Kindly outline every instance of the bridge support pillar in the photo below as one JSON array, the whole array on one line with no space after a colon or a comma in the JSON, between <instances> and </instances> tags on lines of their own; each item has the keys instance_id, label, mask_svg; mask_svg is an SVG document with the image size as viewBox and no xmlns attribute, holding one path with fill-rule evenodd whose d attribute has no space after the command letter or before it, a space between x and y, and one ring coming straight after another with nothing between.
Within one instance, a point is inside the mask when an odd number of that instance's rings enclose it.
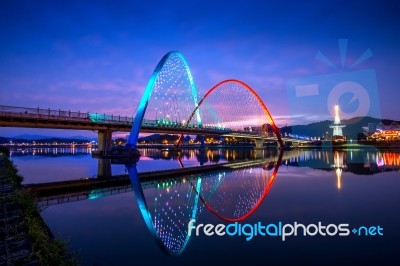
<instances>
[{"instance_id":1,"label":"bridge support pillar","mask_svg":"<svg viewBox=\"0 0 400 266\"><path fill-rule=\"evenodd\" d=\"M254 147L257 149L263 149L264 147L264 139L256 139L255 142L256 146Z\"/></svg>"},{"instance_id":2,"label":"bridge support pillar","mask_svg":"<svg viewBox=\"0 0 400 266\"><path fill-rule=\"evenodd\" d=\"M206 160L206 154L204 149L200 149L199 154L200 165L203 166L205 164Z\"/></svg>"},{"instance_id":3,"label":"bridge support pillar","mask_svg":"<svg viewBox=\"0 0 400 266\"><path fill-rule=\"evenodd\" d=\"M205 148L205 146L204 135L200 135L199 140L200 138L200 147L201 149Z\"/></svg>"},{"instance_id":4,"label":"bridge support pillar","mask_svg":"<svg viewBox=\"0 0 400 266\"><path fill-rule=\"evenodd\" d=\"M98 133L98 149L100 154L107 154L111 151L112 143L112 131L110 130L99 130Z\"/></svg>"},{"instance_id":5,"label":"bridge support pillar","mask_svg":"<svg viewBox=\"0 0 400 266\"><path fill-rule=\"evenodd\" d=\"M260 149L255 149L255 158L253 159L263 159L264 157L264 150Z\"/></svg>"},{"instance_id":6,"label":"bridge support pillar","mask_svg":"<svg viewBox=\"0 0 400 266\"><path fill-rule=\"evenodd\" d=\"M107 178L112 176L111 165L111 159L100 159L99 157L98 162L98 172L97 177L100 178Z\"/></svg>"},{"instance_id":7,"label":"bridge support pillar","mask_svg":"<svg viewBox=\"0 0 400 266\"><path fill-rule=\"evenodd\" d=\"M299 142L286 141L285 143L285 147L298 147L299 146Z\"/></svg>"}]
</instances>

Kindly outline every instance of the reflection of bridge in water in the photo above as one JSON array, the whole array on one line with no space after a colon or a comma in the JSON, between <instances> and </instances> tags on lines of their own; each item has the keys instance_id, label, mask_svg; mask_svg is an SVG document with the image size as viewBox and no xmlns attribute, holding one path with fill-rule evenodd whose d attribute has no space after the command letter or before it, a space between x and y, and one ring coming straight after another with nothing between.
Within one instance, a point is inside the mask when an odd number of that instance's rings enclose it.
<instances>
[{"instance_id":1,"label":"reflection of bridge in water","mask_svg":"<svg viewBox=\"0 0 400 266\"><path fill-rule=\"evenodd\" d=\"M81 200L92 199L131 191L130 184L131 186L129 175L118 175L105 178L83 178L78 180L74 180L53 182L24 185L35 195L40 206L48 206L56 204L61 204ZM240 161L202 166L197 166L180 169L175 169L140 173L139 176L143 186L146 188L155 187L164 187L166 184L183 182L195 176L200 176L206 173L218 173L221 171L230 171L243 168L264 165L268 168L268 164L273 160L273 156L269 161L263 159L247 161Z\"/></svg>"},{"instance_id":2,"label":"reflection of bridge in water","mask_svg":"<svg viewBox=\"0 0 400 266\"><path fill-rule=\"evenodd\" d=\"M351 151L308 150L304 151L296 150L291 151L285 151L282 157L282 166L293 167L308 167L328 172L334 171L337 179L337 186L339 190L342 186L342 177L344 173L348 172L365 175L378 173L386 171L398 171L400 168L400 153L392 151L373 151L369 152ZM93 199L127 192L132 190L128 175L111 176L111 159L99 159L99 173L98 178L85 178L77 180L26 185L38 193L38 204L44 206L67 203L79 200ZM213 151L207 155L211 160L223 155L227 162L222 164L212 164L205 167L194 167L157 172L142 173L138 175L143 176L143 186L147 187L156 186L162 186L169 182L180 182L189 175L194 175L205 170L218 172L220 169L236 167L247 165L257 165L264 163L264 168L271 170L274 164L272 162L277 161L278 155L277 151L258 151L250 150L246 152L224 151ZM149 158L155 158L172 159L178 162L179 154L175 153L168 155L161 151L152 150L147 153ZM185 154L190 158L198 158L197 151L190 150ZM234 158L243 160L247 161L239 162L235 161ZM172 178L168 178L170 174Z\"/></svg>"},{"instance_id":3,"label":"reflection of bridge in water","mask_svg":"<svg viewBox=\"0 0 400 266\"><path fill-rule=\"evenodd\" d=\"M219 218L225 221L241 221L247 218L256 210L267 195L275 179L282 157L281 152L271 171L268 162L262 161L242 162L238 164L228 164L217 171L212 171L188 176L181 182L168 182L162 187L144 187L135 166L127 166L133 189L143 218L148 229L163 251L171 255L178 255L182 253L189 241L188 224L192 219L197 219L203 207Z\"/></svg>"},{"instance_id":4,"label":"reflection of bridge in water","mask_svg":"<svg viewBox=\"0 0 400 266\"><path fill-rule=\"evenodd\" d=\"M353 151L335 151L331 152L322 150L297 151L269 154L270 157L256 160L215 164L205 166L143 173L138 174L135 167L126 166L130 175L125 175L103 178L60 182L32 185L27 185L31 190L37 192L38 206L47 206L80 200L101 198L105 196L128 192L134 190L139 208L148 228L162 249L169 254L178 255L184 250L190 238L187 231L187 224L192 219L197 219L205 209L224 221L242 221L251 215L259 206L270 190L276 177L279 166L296 167L309 167L331 172L334 171L337 176L338 189L342 188L341 179L344 172L350 172L363 174L367 172L371 174L388 170L398 170L400 166L400 156L398 152L384 151L361 152Z\"/></svg>"},{"instance_id":5,"label":"reflection of bridge in water","mask_svg":"<svg viewBox=\"0 0 400 266\"><path fill-rule=\"evenodd\" d=\"M167 254L178 255L184 250L190 238L187 228L188 222L192 219L196 219L201 212L204 206L219 218L229 221L243 220L252 214L259 206L270 190L282 159L282 152L276 162L272 161L260 160L245 161L169 170L137 174L136 165L127 166L129 175L104 179L70 181L31 185L26 186L36 195L39 206L46 206L79 200L94 199L99 197L127 192L133 189L142 215L149 230L159 245ZM69 194L64 192L69 188L74 188ZM57 195L57 191L65 193Z\"/></svg>"}]
</instances>

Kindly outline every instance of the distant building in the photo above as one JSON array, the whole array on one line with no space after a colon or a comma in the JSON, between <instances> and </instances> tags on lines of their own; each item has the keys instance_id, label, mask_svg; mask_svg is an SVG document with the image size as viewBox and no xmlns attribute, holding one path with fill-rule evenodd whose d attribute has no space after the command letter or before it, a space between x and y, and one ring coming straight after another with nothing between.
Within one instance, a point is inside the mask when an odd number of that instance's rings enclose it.
<instances>
[{"instance_id":1,"label":"distant building","mask_svg":"<svg viewBox=\"0 0 400 266\"><path fill-rule=\"evenodd\" d=\"M252 127L248 126L250 127L246 127L245 126L244 131L249 132L260 132L263 130L261 129L263 128L259 127L254 126Z\"/></svg>"},{"instance_id":2,"label":"distant building","mask_svg":"<svg viewBox=\"0 0 400 266\"><path fill-rule=\"evenodd\" d=\"M332 140L337 141L344 141L345 139L343 134L343 130L342 129L347 125L342 124L340 119L339 112L340 110L338 104L336 104L334 108L335 112L335 115L334 122L332 125L328 126L333 129Z\"/></svg>"},{"instance_id":3,"label":"distant building","mask_svg":"<svg viewBox=\"0 0 400 266\"><path fill-rule=\"evenodd\" d=\"M371 123L368 124L368 130L367 134L369 137L369 139L379 140L390 141L396 140L400 140L400 126L397 122L393 122L389 125L386 125L381 122L376 125L376 127L374 131L373 128L369 128Z\"/></svg>"},{"instance_id":4,"label":"distant building","mask_svg":"<svg viewBox=\"0 0 400 266\"><path fill-rule=\"evenodd\" d=\"M371 131L371 133L376 131L377 130L377 126L376 123L372 122L373 123L368 123L368 132L366 133L370 133Z\"/></svg>"},{"instance_id":5,"label":"distant building","mask_svg":"<svg viewBox=\"0 0 400 266\"><path fill-rule=\"evenodd\" d=\"M376 126L376 130L400 130L400 126L397 122L393 122L389 125L385 125L381 122Z\"/></svg>"}]
</instances>

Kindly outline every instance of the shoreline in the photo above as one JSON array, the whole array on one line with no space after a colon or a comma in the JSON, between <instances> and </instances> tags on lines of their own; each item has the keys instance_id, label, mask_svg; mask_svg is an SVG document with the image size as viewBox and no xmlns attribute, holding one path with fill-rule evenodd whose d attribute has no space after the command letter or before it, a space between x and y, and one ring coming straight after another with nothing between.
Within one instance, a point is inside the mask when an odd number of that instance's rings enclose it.
<instances>
[{"instance_id":1,"label":"shoreline","mask_svg":"<svg viewBox=\"0 0 400 266\"><path fill-rule=\"evenodd\" d=\"M0 149L0 162L1 202L4 212L4 234L5 240L1 239L0 242L4 248L4 255L0 256L6 265L78 265L76 254L70 253L65 242L61 240L55 239L50 230L42 218L39 210L29 191L28 191L21 185L23 178L18 174L18 170L9 158L6 150Z\"/></svg>"}]
</instances>

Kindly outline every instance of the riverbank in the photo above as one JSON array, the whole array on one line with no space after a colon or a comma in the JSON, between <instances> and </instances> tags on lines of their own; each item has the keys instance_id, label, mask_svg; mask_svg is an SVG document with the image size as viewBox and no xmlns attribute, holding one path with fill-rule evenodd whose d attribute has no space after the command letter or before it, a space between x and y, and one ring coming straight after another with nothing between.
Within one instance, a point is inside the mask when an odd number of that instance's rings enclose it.
<instances>
[{"instance_id":1,"label":"riverbank","mask_svg":"<svg viewBox=\"0 0 400 266\"><path fill-rule=\"evenodd\" d=\"M0 153L0 175L1 211L0 209L2 227L0 243L0 265L78 265L75 255L69 253L65 243L55 239L42 219L39 211L32 197L21 185L23 178L18 174L18 170L9 159L5 150Z\"/></svg>"}]
</instances>

